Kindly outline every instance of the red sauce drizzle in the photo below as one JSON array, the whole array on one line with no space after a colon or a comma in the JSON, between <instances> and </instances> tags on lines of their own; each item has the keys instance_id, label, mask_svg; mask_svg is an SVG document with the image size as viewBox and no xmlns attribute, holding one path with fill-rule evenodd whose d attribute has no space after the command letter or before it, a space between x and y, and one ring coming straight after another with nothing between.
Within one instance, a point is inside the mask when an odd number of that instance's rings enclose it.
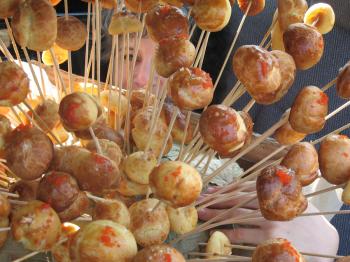
<instances>
[{"instance_id":1,"label":"red sauce drizzle","mask_svg":"<svg viewBox=\"0 0 350 262\"><path fill-rule=\"evenodd\" d=\"M75 111L80 107L80 104L78 103L71 102L67 107L65 113L65 117L67 121L75 123L73 122L75 122L79 119L78 118Z\"/></svg>"},{"instance_id":2,"label":"red sauce drizzle","mask_svg":"<svg viewBox=\"0 0 350 262\"><path fill-rule=\"evenodd\" d=\"M266 77L268 72L268 64L266 62L262 61L260 61L261 72L262 72L263 77Z\"/></svg>"},{"instance_id":3,"label":"red sauce drizzle","mask_svg":"<svg viewBox=\"0 0 350 262\"><path fill-rule=\"evenodd\" d=\"M97 154L93 153L93 158L95 162L95 163L100 164L102 165L107 163L108 161L107 159L102 156L101 156Z\"/></svg>"},{"instance_id":4,"label":"red sauce drizzle","mask_svg":"<svg viewBox=\"0 0 350 262\"><path fill-rule=\"evenodd\" d=\"M51 207L48 203L44 203L39 207L42 209L47 209Z\"/></svg>"},{"instance_id":5,"label":"red sauce drizzle","mask_svg":"<svg viewBox=\"0 0 350 262\"><path fill-rule=\"evenodd\" d=\"M171 176L176 177L180 175L181 175L181 173L182 167L180 166L176 168L175 171L170 174Z\"/></svg>"},{"instance_id":6,"label":"red sauce drizzle","mask_svg":"<svg viewBox=\"0 0 350 262\"><path fill-rule=\"evenodd\" d=\"M160 8L160 14L163 15L168 15L170 13L171 7L170 5L166 5Z\"/></svg>"},{"instance_id":7,"label":"red sauce drizzle","mask_svg":"<svg viewBox=\"0 0 350 262\"><path fill-rule=\"evenodd\" d=\"M287 185L291 182L292 176L291 176L287 173L281 170L277 170L276 173L277 176L279 177L280 181L283 185Z\"/></svg>"},{"instance_id":8,"label":"red sauce drizzle","mask_svg":"<svg viewBox=\"0 0 350 262\"><path fill-rule=\"evenodd\" d=\"M284 250L286 250L291 256L295 257L295 261L297 262L299 257L298 252L291 246L290 242L284 242L282 246Z\"/></svg>"},{"instance_id":9,"label":"red sauce drizzle","mask_svg":"<svg viewBox=\"0 0 350 262\"><path fill-rule=\"evenodd\" d=\"M67 178L67 177L59 175L56 176L52 174L48 177L48 181L52 184L58 187L59 187L66 182Z\"/></svg>"},{"instance_id":10,"label":"red sauce drizzle","mask_svg":"<svg viewBox=\"0 0 350 262\"><path fill-rule=\"evenodd\" d=\"M321 96L319 100L317 100L317 104L318 103L322 105L326 105L328 104L328 100L329 100L327 95L325 93L321 93L320 96Z\"/></svg>"},{"instance_id":11,"label":"red sauce drizzle","mask_svg":"<svg viewBox=\"0 0 350 262\"><path fill-rule=\"evenodd\" d=\"M348 154L344 152L342 155L347 158L349 155Z\"/></svg>"},{"instance_id":12,"label":"red sauce drizzle","mask_svg":"<svg viewBox=\"0 0 350 262\"><path fill-rule=\"evenodd\" d=\"M111 237L115 237L116 236L113 230L110 226L106 226L103 230L100 239L103 244L108 247L112 247L116 245L117 243L114 241L112 241Z\"/></svg>"},{"instance_id":13,"label":"red sauce drizzle","mask_svg":"<svg viewBox=\"0 0 350 262\"><path fill-rule=\"evenodd\" d=\"M192 70L193 74L197 76L202 78L202 87L205 89L213 88L213 84L210 75L199 68L192 68Z\"/></svg>"},{"instance_id":14,"label":"red sauce drizzle","mask_svg":"<svg viewBox=\"0 0 350 262\"><path fill-rule=\"evenodd\" d=\"M339 135L339 138L344 139L348 139L348 136L344 135Z\"/></svg>"},{"instance_id":15,"label":"red sauce drizzle","mask_svg":"<svg viewBox=\"0 0 350 262\"><path fill-rule=\"evenodd\" d=\"M171 255L169 253L165 253L164 256L165 262L171 262L172 260Z\"/></svg>"}]
</instances>

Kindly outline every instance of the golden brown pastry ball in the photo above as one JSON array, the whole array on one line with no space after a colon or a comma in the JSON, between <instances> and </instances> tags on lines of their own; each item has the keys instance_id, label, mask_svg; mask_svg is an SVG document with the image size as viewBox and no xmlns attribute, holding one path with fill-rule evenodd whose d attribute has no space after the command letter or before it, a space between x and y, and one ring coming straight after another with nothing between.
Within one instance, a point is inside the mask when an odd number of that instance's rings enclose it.
<instances>
[{"instance_id":1,"label":"golden brown pastry ball","mask_svg":"<svg viewBox=\"0 0 350 262\"><path fill-rule=\"evenodd\" d=\"M17 193L19 196L18 200L28 201L37 199L37 189L39 184L39 180L25 181L27 180L18 180L17 182L10 186L10 192Z\"/></svg>"},{"instance_id":2,"label":"golden brown pastry ball","mask_svg":"<svg viewBox=\"0 0 350 262\"><path fill-rule=\"evenodd\" d=\"M174 248L170 246L165 244L160 244L162 245L155 245L148 247L145 248L138 252L134 258L133 258L132 262L169 262L167 261L176 262L184 262L186 261L182 254Z\"/></svg>"},{"instance_id":3,"label":"golden brown pastry ball","mask_svg":"<svg viewBox=\"0 0 350 262\"><path fill-rule=\"evenodd\" d=\"M321 34L326 34L332 30L334 26L335 22L335 15L333 9L329 4L323 3L318 3L313 5L309 8L305 14L304 19L304 23L310 25L314 25Z\"/></svg>"},{"instance_id":4,"label":"golden brown pastry ball","mask_svg":"<svg viewBox=\"0 0 350 262\"><path fill-rule=\"evenodd\" d=\"M346 185L343 190L341 200L342 198L343 203L349 205L350 203L350 183L348 183L350 182L346 183Z\"/></svg>"},{"instance_id":5,"label":"golden brown pastry ball","mask_svg":"<svg viewBox=\"0 0 350 262\"><path fill-rule=\"evenodd\" d=\"M136 16L131 13L125 10L120 12L113 14L108 29L109 34L113 35L117 35L125 33L134 33L142 31L143 27L141 22Z\"/></svg>"},{"instance_id":6,"label":"golden brown pastry ball","mask_svg":"<svg viewBox=\"0 0 350 262\"><path fill-rule=\"evenodd\" d=\"M91 152L86 149L75 146L68 146L55 149L54 157L50 169L57 171L66 172L72 175L76 179L81 190L85 190L93 192L100 193L104 190L109 189L114 185L117 184L120 179L120 172L116 163L107 157Z\"/></svg>"},{"instance_id":7,"label":"golden brown pastry ball","mask_svg":"<svg viewBox=\"0 0 350 262\"><path fill-rule=\"evenodd\" d=\"M231 243L227 236L223 233L219 231L215 231L210 237L207 244L205 251L207 253L212 254L216 254L214 255L208 255L207 258L210 259L220 259L220 255L225 256L231 255L232 253L231 246L230 248Z\"/></svg>"},{"instance_id":8,"label":"golden brown pastry ball","mask_svg":"<svg viewBox=\"0 0 350 262\"><path fill-rule=\"evenodd\" d=\"M54 8L50 2L46 0L24 0L19 6L16 10L13 16L12 23L12 27L14 36L18 44L22 47L26 47L32 50L38 51L42 51L50 49L53 45L56 39L57 35L57 21L56 12Z\"/></svg>"},{"instance_id":9,"label":"golden brown pastry ball","mask_svg":"<svg viewBox=\"0 0 350 262\"><path fill-rule=\"evenodd\" d=\"M5 154L6 140L10 133L11 133L12 129L10 120L5 116L0 114L0 157L4 158L5 156Z\"/></svg>"},{"instance_id":10,"label":"golden brown pastry ball","mask_svg":"<svg viewBox=\"0 0 350 262\"><path fill-rule=\"evenodd\" d=\"M293 58L295 62L297 68L301 70L306 70L312 67L318 63L322 57L324 49L324 42L322 34L318 32L316 28L312 26L306 25L302 23L297 23L289 26L285 32L283 36L284 44L286 52L290 54Z\"/></svg>"},{"instance_id":11,"label":"golden brown pastry ball","mask_svg":"<svg viewBox=\"0 0 350 262\"><path fill-rule=\"evenodd\" d=\"M49 204L56 212L60 212L64 210L70 206L76 199L78 197L79 189L78 185L76 181L70 174L62 172L57 172L53 171L46 174L42 177L38 187L38 199Z\"/></svg>"},{"instance_id":12,"label":"golden brown pastry ball","mask_svg":"<svg viewBox=\"0 0 350 262\"><path fill-rule=\"evenodd\" d=\"M85 192L81 191L80 190L77 197L73 203L67 208L61 212L57 213L62 222L71 221L79 217L89 211L90 201Z\"/></svg>"},{"instance_id":13,"label":"golden brown pastry ball","mask_svg":"<svg viewBox=\"0 0 350 262\"><path fill-rule=\"evenodd\" d=\"M322 177L326 179L329 183L339 185L348 181L350 177L350 140L347 136L341 135L329 135L322 141L318 152L320 169Z\"/></svg>"},{"instance_id":14,"label":"golden brown pastry ball","mask_svg":"<svg viewBox=\"0 0 350 262\"><path fill-rule=\"evenodd\" d=\"M221 105L212 105L207 108L201 115L199 123L199 130L203 140L208 145L215 150L219 152L219 154L228 155L233 152L243 147L246 138L248 134L246 126L243 119L239 113L232 108L227 106Z\"/></svg>"},{"instance_id":15,"label":"golden brown pastry ball","mask_svg":"<svg viewBox=\"0 0 350 262\"><path fill-rule=\"evenodd\" d=\"M0 63L0 76L1 74L0 83L0 106L14 106L23 102L27 96L29 92L29 80L25 72L18 65L13 62L6 61Z\"/></svg>"},{"instance_id":16,"label":"golden brown pastry ball","mask_svg":"<svg viewBox=\"0 0 350 262\"><path fill-rule=\"evenodd\" d=\"M87 35L86 26L85 24L81 22L78 18L71 16L67 17L63 16L57 18L57 33L56 44L62 48L68 50L72 51L76 51L83 47L85 43Z\"/></svg>"},{"instance_id":17,"label":"golden brown pastry ball","mask_svg":"<svg viewBox=\"0 0 350 262\"><path fill-rule=\"evenodd\" d=\"M306 136L306 134L295 131L291 126L289 122L288 122L276 130L274 134L274 138L282 145L292 145L303 140Z\"/></svg>"},{"instance_id":18,"label":"golden brown pastry ball","mask_svg":"<svg viewBox=\"0 0 350 262\"><path fill-rule=\"evenodd\" d=\"M163 77L168 78L179 69L183 67L190 67L194 61L195 57L195 49L194 45L190 41L185 38L179 37L174 37L170 38L164 39L158 43L159 44L155 52L155 59L154 57L155 68L158 74Z\"/></svg>"},{"instance_id":19,"label":"golden brown pastry ball","mask_svg":"<svg viewBox=\"0 0 350 262\"><path fill-rule=\"evenodd\" d=\"M293 170L287 168L282 166L272 166L265 168L257 179L256 186L258 199L261 212L265 219L275 221L286 221L291 220L303 212L307 207L308 203L302 192L302 187Z\"/></svg>"},{"instance_id":20,"label":"golden brown pastry ball","mask_svg":"<svg viewBox=\"0 0 350 262\"><path fill-rule=\"evenodd\" d=\"M275 94L281 88L282 78L279 60L267 50L261 47L253 45L244 45L239 47L233 57L233 70L236 76L246 88L248 93L255 99L257 103L264 104L270 104L274 102Z\"/></svg>"},{"instance_id":21,"label":"golden brown pastry ball","mask_svg":"<svg viewBox=\"0 0 350 262\"><path fill-rule=\"evenodd\" d=\"M150 186L155 196L156 197L174 207L183 207L192 204L198 197L202 189L202 180L200 175L196 169L189 165L185 163L178 161L166 161L168 162L161 163L158 167L154 168L150 176Z\"/></svg>"},{"instance_id":22,"label":"golden brown pastry ball","mask_svg":"<svg viewBox=\"0 0 350 262\"><path fill-rule=\"evenodd\" d=\"M328 110L328 96L322 90L315 86L306 86L299 92L292 105L289 117L289 122L292 128L296 131L302 133L308 134L317 132L323 129L326 121L325 117L327 116Z\"/></svg>"},{"instance_id":23,"label":"golden brown pastry ball","mask_svg":"<svg viewBox=\"0 0 350 262\"><path fill-rule=\"evenodd\" d=\"M188 207L178 208L174 208L170 206L166 206L166 211L167 211L170 223L170 229L171 231L176 233L177 234L184 234L189 232L195 229L197 225L198 219L198 215L197 210L194 206Z\"/></svg>"},{"instance_id":24,"label":"golden brown pastry ball","mask_svg":"<svg viewBox=\"0 0 350 262\"><path fill-rule=\"evenodd\" d=\"M288 240L281 238L277 238L275 239L271 239L264 242L257 246L252 256L252 262L305 262L304 258Z\"/></svg>"},{"instance_id":25,"label":"golden brown pastry ball","mask_svg":"<svg viewBox=\"0 0 350 262\"><path fill-rule=\"evenodd\" d=\"M148 193L149 187L148 185L145 185L134 182L130 180L125 176L127 175L122 174L121 177L120 181L117 187L117 191L122 195L127 197L131 197L145 195Z\"/></svg>"},{"instance_id":26,"label":"golden brown pastry ball","mask_svg":"<svg viewBox=\"0 0 350 262\"><path fill-rule=\"evenodd\" d=\"M112 160L118 165L119 165L123 157L123 155L122 151L118 145L114 142L106 139L98 139L102 152L102 154ZM88 142L88 143L85 147L90 151L96 153L97 153L96 143L92 140Z\"/></svg>"},{"instance_id":27,"label":"golden brown pastry ball","mask_svg":"<svg viewBox=\"0 0 350 262\"><path fill-rule=\"evenodd\" d=\"M33 180L39 178L48 168L53 158L53 145L48 136L38 129L34 127L21 125L16 128L9 136L8 142L5 151L6 158L8 167L19 177L24 180Z\"/></svg>"},{"instance_id":28,"label":"golden brown pastry ball","mask_svg":"<svg viewBox=\"0 0 350 262\"><path fill-rule=\"evenodd\" d=\"M0 18L7 18L12 16L13 15L20 4L21 2L21 0L5 0L0 2Z\"/></svg>"},{"instance_id":29,"label":"golden brown pastry ball","mask_svg":"<svg viewBox=\"0 0 350 262\"><path fill-rule=\"evenodd\" d=\"M181 109L186 110L192 110L201 109L207 106L212 102L214 90L212 80L209 74L199 68L181 68L172 75L171 76L168 81L168 88L169 88L171 97L176 105Z\"/></svg>"},{"instance_id":30,"label":"golden brown pastry ball","mask_svg":"<svg viewBox=\"0 0 350 262\"><path fill-rule=\"evenodd\" d=\"M96 202L94 207L92 216L93 220L110 220L115 222L128 228L130 224L130 216L129 211L125 204L120 200L116 199L107 199L104 201L98 201Z\"/></svg>"},{"instance_id":31,"label":"golden brown pastry ball","mask_svg":"<svg viewBox=\"0 0 350 262\"><path fill-rule=\"evenodd\" d=\"M129 210L130 214L131 223L130 224L130 230L133 234L137 242L140 246L145 247L163 243L166 239L169 233L170 229L170 224L168 216L164 206L162 205L158 206L155 210L153 210L160 200L149 198L137 202L130 206Z\"/></svg>"},{"instance_id":32,"label":"golden brown pastry ball","mask_svg":"<svg viewBox=\"0 0 350 262\"><path fill-rule=\"evenodd\" d=\"M2 231L4 232L0 232L0 248L3 247L6 242L6 241L8 237L8 233L10 232L6 231ZM1 217L0 220L0 226L1 228L8 227L10 226L10 222L8 217Z\"/></svg>"},{"instance_id":33,"label":"golden brown pastry ball","mask_svg":"<svg viewBox=\"0 0 350 262\"><path fill-rule=\"evenodd\" d=\"M61 101L59 107L59 113L63 126L69 131L77 131L87 129L93 125L97 119L101 114L101 109L98 105L94 98L86 93L78 92L74 92L64 97Z\"/></svg>"},{"instance_id":34,"label":"golden brown pastry ball","mask_svg":"<svg viewBox=\"0 0 350 262\"><path fill-rule=\"evenodd\" d=\"M9 201L8 200L7 196L0 194L0 217L8 217L9 215L11 210L11 206Z\"/></svg>"},{"instance_id":35,"label":"golden brown pastry ball","mask_svg":"<svg viewBox=\"0 0 350 262\"><path fill-rule=\"evenodd\" d=\"M159 0L125 0L125 5L127 8L129 10L136 13L142 13L150 11L151 9L159 3Z\"/></svg>"},{"instance_id":36,"label":"golden brown pastry ball","mask_svg":"<svg viewBox=\"0 0 350 262\"><path fill-rule=\"evenodd\" d=\"M164 39L172 37L181 37L188 38L189 34L189 23L187 18L180 8L168 5L157 5L148 12L146 18L146 26L148 34L153 41L158 42Z\"/></svg>"},{"instance_id":37,"label":"golden brown pastry ball","mask_svg":"<svg viewBox=\"0 0 350 262\"><path fill-rule=\"evenodd\" d=\"M278 101L288 92L289 88L293 85L296 73L296 66L293 57L287 53L283 51L278 50L274 50L270 52L272 55L276 57L279 63L281 76L281 84L278 90L274 95L275 97L274 96L273 102L277 102Z\"/></svg>"},{"instance_id":38,"label":"golden brown pastry ball","mask_svg":"<svg viewBox=\"0 0 350 262\"><path fill-rule=\"evenodd\" d=\"M59 109L59 106L54 100L50 99L45 99L44 101L37 106L34 110L36 113L40 118L38 121L38 117L34 116L33 116L36 121L42 130L46 131L47 132L55 127L59 122L60 118L58 113ZM33 115L30 111L28 115Z\"/></svg>"},{"instance_id":39,"label":"golden brown pastry ball","mask_svg":"<svg viewBox=\"0 0 350 262\"><path fill-rule=\"evenodd\" d=\"M249 16L253 16L258 14L262 12L264 10L265 4L265 0L252 0L252 3L248 13ZM243 12L245 13L248 8L250 1L251 0L237 0L239 7L242 11Z\"/></svg>"},{"instance_id":40,"label":"golden brown pastry ball","mask_svg":"<svg viewBox=\"0 0 350 262\"><path fill-rule=\"evenodd\" d=\"M278 23L282 32L286 31L289 25L296 23L302 23L306 12L308 9L308 5L306 0L279 0L277 1L278 13Z\"/></svg>"},{"instance_id":41,"label":"golden brown pastry ball","mask_svg":"<svg viewBox=\"0 0 350 262\"><path fill-rule=\"evenodd\" d=\"M137 245L134 237L130 231L120 224L106 220L96 220L81 228L73 238L70 247L70 257L73 262L93 262L97 261L112 262L116 261L127 262L131 260L137 253Z\"/></svg>"},{"instance_id":42,"label":"golden brown pastry ball","mask_svg":"<svg viewBox=\"0 0 350 262\"><path fill-rule=\"evenodd\" d=\"M59 218L55 211L51 208L49 204L37 200L33 200L24 205L17 206L12 213L11 223L12 235L15 240L22 243L24 247L30 250L37 251L49 250L56 244L59 239L61 232L61 223Z\"/></svg>"},{"instance_id":43,"label":"golden brown pastry ball","mask_svg":"<svg viewBox=\"0 0 350 262\"><path fill-rule=\"evenodd\" d=\"M341 97L345 99L349 99L350 97L350 60L341 70L338 75L336 85L337 94Z\"/></svg>"},{"instance_id":44,"label":"golden brown pastry ball","mask_svg":"<svg viewBox=\"0 0 350 262\"><path fill-rule=\"evenodd\" d=\"M160 119L157 120L155 130L150 142L149 142L150 138L149 136L151 127L151 121L152 109L153 108L149 107L139 111L134 117L132 121L132 138L138 150L145 150L147 144L150 143L149 151L151 151L158 157L163 146L164 141L167 133L168 127L164 121ZM171 135L167 141L167 145L165 149L164 156L168 153L172 147L172 139Z\"/></svg>"},{"instance_id":45,"label":"golden brown pastry ball","mask_svg":"<svg viewBox=\"0 0 350 262\"><path fill-rule=\"evenodd\" d=\"M228 23L230 19L232 11L231 12L232 8L229 0L199 0L195 2L192 8L192 12L191 13L198 27L203 30L211 32L216 32L222 30Z\"/></svg>"},{"instance_id":46,"label":"golden brown pastry ball","mask_svg":"<svg viewBox=\"0 0 350 262\"><path fill-rule=\"evenodd\" d=\"M311 143L306 142L302 142L292 146L281 162L281 166L282 165L295 171L295 174L299 180L302 186L306 186L310 184L317 178L319 169L318 154L315 148Z\"/></svg>"},{"instance_id":47,"label":"golden brown pastry ball","mask_svg":"<svg viewBox=\"0 0 350 262\"><path fill-rule=\"evenodd\" d=\"M127 156L123 162L123 170L130 180L131 180L137 183L146 185L149 184L149 176L154 167L157 165L157 160L155 156L152 152L137 151Z\"/></svg>"}]
</instances>

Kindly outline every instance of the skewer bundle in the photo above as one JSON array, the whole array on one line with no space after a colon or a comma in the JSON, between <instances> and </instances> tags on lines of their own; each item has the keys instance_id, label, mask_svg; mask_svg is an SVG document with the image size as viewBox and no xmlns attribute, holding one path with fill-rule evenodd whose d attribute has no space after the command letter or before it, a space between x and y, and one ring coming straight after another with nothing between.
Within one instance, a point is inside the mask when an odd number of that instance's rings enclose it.
<instances>
[{"instance_id":1,"label":"skewer bundle","mask_svg":"<svg viewBox=\"0 0 350 262\"><path fill-rule=\"evenodd\" d=\"M193 234L228 224L245 224L255 220L287 221L297 217L350 212L334 211L304 213L310 197L344 186L343 203L350 203L349 169L346 159L350 157L349 138L338 134L348 127L348 124L317 141L301 142L308 134L320 132L329 119L350 105L349 101L329 113L326 90L335 84L339 96L349 99L349 64L345 65L337 77L322 88L307 86L300 91L291 108L281 119L258 138L253 139L253 123L248 111L256 104L273 104L284 97L293 84L297 70L306 70L316 65L322 56L324 47L323 35L333 29L334 13L329 5L316 5L308 8L305 1L294 1L292 6L286 7L283 1L278 1L278 12L260 44L240 46L233 56L232 67L238 81L221 105L210 105L222 74L234 47L245 20L264 11L264 0L238 1L238 6L244 14L218 76L215 82L202 68L211 32L221 31L227 24L235 5L229 0L165 1L161 4L156 0L124 0L119 6L116 2L102 0L88 1L88 20L86 25L68 14L68 1L64 1L65 15L57 18L53 3L46 0L6 1L0 4L0 17L5 19L17 60L3 44L0 48L7 61L0 62L0 106L4 107L0 122L1 187L0 192L0 245L6 240L7 232L11 231L14 240L34 252L13 261L22 261L41 252L52 251L56 261L185 261L184 254L164 243L171 230L179 235L171 244L185 239ZM293 261L304 261L303 256L325 256L298 251L285 239L269 240L255 248L252 257L232 256L230 242L223 234L213 233L206 246L206 253L189 254L198 257L189 261L213 261L219 257L223 261L282 261L279 255L288 253ZM280 144L279 148L247 170L232 183L215 192L198 199L204 187L230 165L257 147L273 133ZM133 90L136 61L144 30L157 45L147 85L144 90ZM112 38L112 46L106 82L101 82L101 17L103 8L114 9L108 30ZM197 210L236 198L238 194L244 194L244 201L199 226ZM76 82L79 77L73 75L71 53L80 49L86 44L84 76L80 84ZM322 191L304 195L301 188L323 178L333 185ZM259 209L246 215L230 216L231 212L258 199ZM246 92L253 98L241 112L230 107ZM43 82L44 67L53 72L54 92ZM210 163L216 155L226 159L219 168L208 174ZM176 160L162 159L173 147L176 142L181 146ZM191 36L196 27L202 30L196 47L191 42ZM270 163L266 162L285 148L289 152L282 158ZM131 40L135 40L133 60L124 62L124 56L129 57ZM20 46L30 69L25 71L18 51ZM199 121L194 123L192 110L203 109ZM29 75L33 78L38 92L29 92ZM28 49L36 52L38 61L31 61ZM59 66L68 60L68 72L61 71ZM191 9L187 17L180 8L184 4ZM79 223L80 228L74 225L67 228L64 222ZM164 102L169 94L174 105ZM34 64L39 65L40 79L36 73ZM197 23L190 28L189 16ZM322 143L318 152L313 146ZM247 185L256 189L247 191ZM201 162L204 169L197 170Z\"/></svg>"}]
</instances>

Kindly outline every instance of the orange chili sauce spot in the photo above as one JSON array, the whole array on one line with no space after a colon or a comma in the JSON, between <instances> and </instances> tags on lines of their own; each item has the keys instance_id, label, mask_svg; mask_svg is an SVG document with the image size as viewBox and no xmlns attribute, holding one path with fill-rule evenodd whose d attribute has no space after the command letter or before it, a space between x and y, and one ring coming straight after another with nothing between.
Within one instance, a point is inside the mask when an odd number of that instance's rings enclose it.
<instances>
[{"instance_id":1,"label":"orange chili sauce spot","mask_svg":"<svg viewBox=\"0 0 350 262\"><path fill-rule=\"evenodd\" d=\"M283 185L287 185L291 182L292 176L291 176L287 173L281 170L277 170L276 173L277 176L279 177L280 181Z\"/></svg>"},{"instance_id":2,"label":"orange chili sauce spot","mask_svg":"<svg viewBox=\"0 0 350 262\"><path fill-rule=\"evenodd\" d=\"M316 101L318 102L317 103L321 104L322 105L326 105L328 104L328 100L329 100L327 95L325 93L321 93L320 95L320 99Z\"/></svg>"},{"instance_id":3,"label":"orange chili sauce spot","mask_svg":"<svg viewBox=\"0 0 350 262\"><path fill-rule=\"evenodd\" d=\"M268 72L268 64L266 62L262 61L260 61L261 72L262 72L263 77L266 77Z\"/></svg>"},{"instance_id":4,"label":"orange chili sauce spot","mask_svg":"<svg viewBox=\"0 0 350 262\"><path fill-rule=\"evenodd\" d=\"M48 203L44 203L39 207L42 209L46 209L50 208L50 205Z\"/></svg>"},{"instance_id":5,"label":"orange chili sauce spot","mask_svg":"<svg viewBox=\"0 0 350 262\"><path fill-rule=\"evenodd\" d=\"M299 255L298 254L296 250L291 246L290 242L286 242L282 245L283 249L284 249L291 255L296 258L295 261L297 262L298 260Z\"/></svg>"},{"instance_id":6,"label":"orange chili sauce spot","mask_svg":"<svg viewBox=\"0 0 350 262\"><path fill-rule=\"evenodd\" d=\"M52 184L58 187L65 183L65 182L67 179L67 177L59 175L58 176L54 176L53 174L49 176L48 177L48 181Z\"/></svg>"},{"instance_id":7,"label":"orange chili sauce spot","mask_svg":"<svg viewBox=\"0 0 350 262\"><path fill-rule=\"evenodd\" d=\"M182 167L180 166L176 168L175 171L170 174L171 176L176 177L180 175L181 175L181 173Z\"/></svg>"},{"instance_id":8,"label":"orange chili sauce spot","mask_svg":"<svg viewBox=\"0 0 350 262\"><path fill-rule=\"evenodd\" d=\"M342 153L343 156L347 158L349 155L348 154L344 152L345 153Z\"/></svg>"},{"instance_id":9,"label":"orange chili sauce spot","mask_svg":"<svg viewBox=\"0 0 350 262\"><path fill-rule=\"evenodd\" d=\"M212 80L209 74L205 72L199 68L192 68L192 70L193 74L197 76L202 78L202 87L205 89L213 88L213 85Z\"/></svg>"},{"instance_id":10,"label":"orange chili sauce spot","mask_svg":"<svg viewBox=\"0 0 350 262\"><path fill-rule=\"evenodd\" d=\"M172 260L171 255L169 253L165 253L164 256L164 258L165 262L171 262Z\"/></svg>"},{"instance_id":11,"label":"orange chili sauce spot","mask_svg":"<svg viewBox=\"0 0 350 262\"><path fill-rule=\"evenodd\" d=\"M348 139L348 136L346 135L339 135L339 138L344 139Z\"/></svg>"},{"instance_id":12,"label":"orange chili sauce spot","mask_svg":"<svg viewBox=\"0 0 350 262\"><path fill-rule=\"evenodd\" d=\"M103 230L100 239L103 244L108 247L112 247L116 245L117 243L113 241L112 241L111 237L115 237L116 236L113 230L110 226L106 226Z\"/></svg>"},{"instance_id":13,"label":"orange chili sauce spot","mask_svg":"<svg viewBox=\"0 0 350 262\"><path fill-rule=\"evenodd\" d=\"M165 15L169 14L170 10L171 10L171 6L170 5L166 5L160 8L160 13L161 15Z\"/></svg>"}]
</instances>

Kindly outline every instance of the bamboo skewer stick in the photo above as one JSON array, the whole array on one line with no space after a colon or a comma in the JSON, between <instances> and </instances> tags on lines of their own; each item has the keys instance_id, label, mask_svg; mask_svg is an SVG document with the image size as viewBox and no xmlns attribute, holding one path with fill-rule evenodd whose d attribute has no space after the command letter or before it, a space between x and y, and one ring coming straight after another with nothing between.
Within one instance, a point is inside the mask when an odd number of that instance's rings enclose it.
<instances>
[{"instance_id":1,"label":"bamboo skewer stick","mask_svg":"<svg viewBox=\"0 0 350 262\"><path fill-rule=\"evenodd\" d=\"M41 58L40 53L41 52L37 51L37 58L39 66L40 74L41 85L42 87L44 96L46 96L46 91L44 79L43 75L43 71Z\"/></svg>"},{"instance_id":2,"label":"bamboo skewer stick","mask_svg":"<svg viewBox=\"0 0 350 262\"><path fill-rule=\"evenodd\" d=\"M337 81L337 77L335 78L328 83L323 87L321 89L323 92L327 91L327 90L335 84L336 84Z\"/></svg>"},{"instance_id":3,"label":"bamboo skewer stick","mask_svg":"<svg viewBox=\"0 0 350 262\"><path fill-rule=\"evenodd\" d=\"M195 57L196 57L195 61L196 61L199 54L200 47L202 43L205 32L206 31L201 30L203 31L201 33L195 49ZM195 65L195 62L194 63Z\"/></svg>"},{"instance_id":4,"label":"bamboo skewer stick","mask_svg":"<svg viewBox=\"0 0 350 262\"><path fill-rule=\"evenodd\" d=\"M242 18L240 23L238 27L234 38L232 42L228 52L224 60L224 62L220 70L217 78L214 84L214 89L215 91L217 87L227 63L230 56L236 43L236 42L241 31L245 21L248 13L250 9L252 4L252 0L251 0L243 17Z\"/></svg>"},{"instance_id":5,"label":"bamboo skewer stick","mask_svg":"<svg viewBox=\"0 0 350 262\"><path fill-rule=\"evenodd\" d=\"M92 128L93 127L89 127L89 132L93 140L97 150L98 154L103 155L103 153L99 142Z\"/></svg>"},{"instance_id":6,"label":"bamboo skewer stick","mask_svg":"<svg viewBox=\"0 0 350 262\"><path fill-rule=\"evenodd\" d=\"M59 65L55 54L52 48L50 48L49 51L53 60L54 64L54 67L57 73L57 75L58 77L63 90L64 94L67 94L67 91L66 86L59 69Z\"/></svg>"},{"instance_id":7,"label":"bamboo skewer stick","mask_svg":"<svg viewBox=\"0 0 350 262\"><path fill-rule=\"evenodd\" d=\"M172 130L176 120L177 116L179 112L179 111L178 107L175 107L172 115L168 129L164 140L163 143L159 156L157 162L158 166L160 163L167 145L167 143L170 137L171 133Z\"/></svg>"},{"instance_id":8,"label":"bamboo skewer stick","mask_svg":"<svg viewBox=\"0 0 350 262\"><path fill-rule=\"evenodd\" d=\"M100 98L101 88L101 5L99 0L95 0L96 10L96 22L97 40L97 44L96 42L97 50L97 84L98 94L98 98Z\"/></svg>"},{"instance_id":9,"label":"bamboo skewer stick","mask_svg":"<svg viewBox=\"0 0 350 262\"><path fill-rule=\"evenodd\" d=\"M88 6L87 21L86 25L87 29L87 34L86 38L85 51L84 68L84 89L86 89L86 87L88 76L87 70L88 66L89 44L90 31L91 21L91 7L92 3L90 2L88 2Z\"/></svg>"},{"instance_id":10,"label":"bamboo skewer stick","mask_svg":"<svg viewBox=\"0 0 350 262\"><path fill-rule=\"evenodd\" d=\"M185 126L185 127L182 140L181 139L181 144L179 152L178 159L181 159L182 158L182 154L184 149L185 142L187 138L188 129L190 124L191 115L191 111L187 111L186 115Z\"/></svg>"},{"instance_id":11,"label":"bamboo skewer stick","mask_svg":"<svg viewBox=\"0 0 350 262\"><path fill-rule=\"evenodd\" d=\"M22 47L22 49L24 53L25 57L27 61L31 72L33 77L34 81L36 84L39 94L43 101L44 99L45 101L45 98L41 89L40 86L39 82L33 68L33 66L28 53L26 47Z\"/></svg>"},{"instance_id":12,"label":"bamboo skewer stick","mask_svg":"<svg viewBox=\"0 0 350 262\"><path fill-rule=\"evenodd\" d=\"M6 56L7 60L12 61L14 61L14 59L12 55L9 51L4 43L0 37L0 49L5 56Z\"/></svg>"},{"instance_id":13,"label":"bamboo skewer stick","mask_svg":"<svg viewBox=\"0 0 350 262\"><path fill-rule=\"evenodd\" d=\"M68 50L68 77L69 89L71 93L75 90L73 90L72 77L72 63L71 52L72 51ZM64 0L65 19L68 20L68 1L66 0Z\"/></svg>"},{"instance_id":14,"label":"bamboo skewer stick","mask_svg":"<svg viewBox=\"0 0 350 262\"><path fill-rule=\"evenodd\" d=\"M5 18L5 23L7 28L8 34L10 38L14 51L16 55L17 60L19 63L20 67L23 67L21 59L19 53L17 45L14 38L12 29L9 22L8 18Z\"/></svg>"},{"instance_id":15,"label":"bamboo skewer stick","mask_svg":"<svg viewBox=\"0 0 350 262\"><path fill-rule=\"evenodd\" d=\"M317 195L332 191L339 188L343 188L346 184L347 183L345 183L338 185L334 185L324 189L316 191L312 193L308 194L305 195L306 198L317 196Z\"/></svg>"}]
</instances>

